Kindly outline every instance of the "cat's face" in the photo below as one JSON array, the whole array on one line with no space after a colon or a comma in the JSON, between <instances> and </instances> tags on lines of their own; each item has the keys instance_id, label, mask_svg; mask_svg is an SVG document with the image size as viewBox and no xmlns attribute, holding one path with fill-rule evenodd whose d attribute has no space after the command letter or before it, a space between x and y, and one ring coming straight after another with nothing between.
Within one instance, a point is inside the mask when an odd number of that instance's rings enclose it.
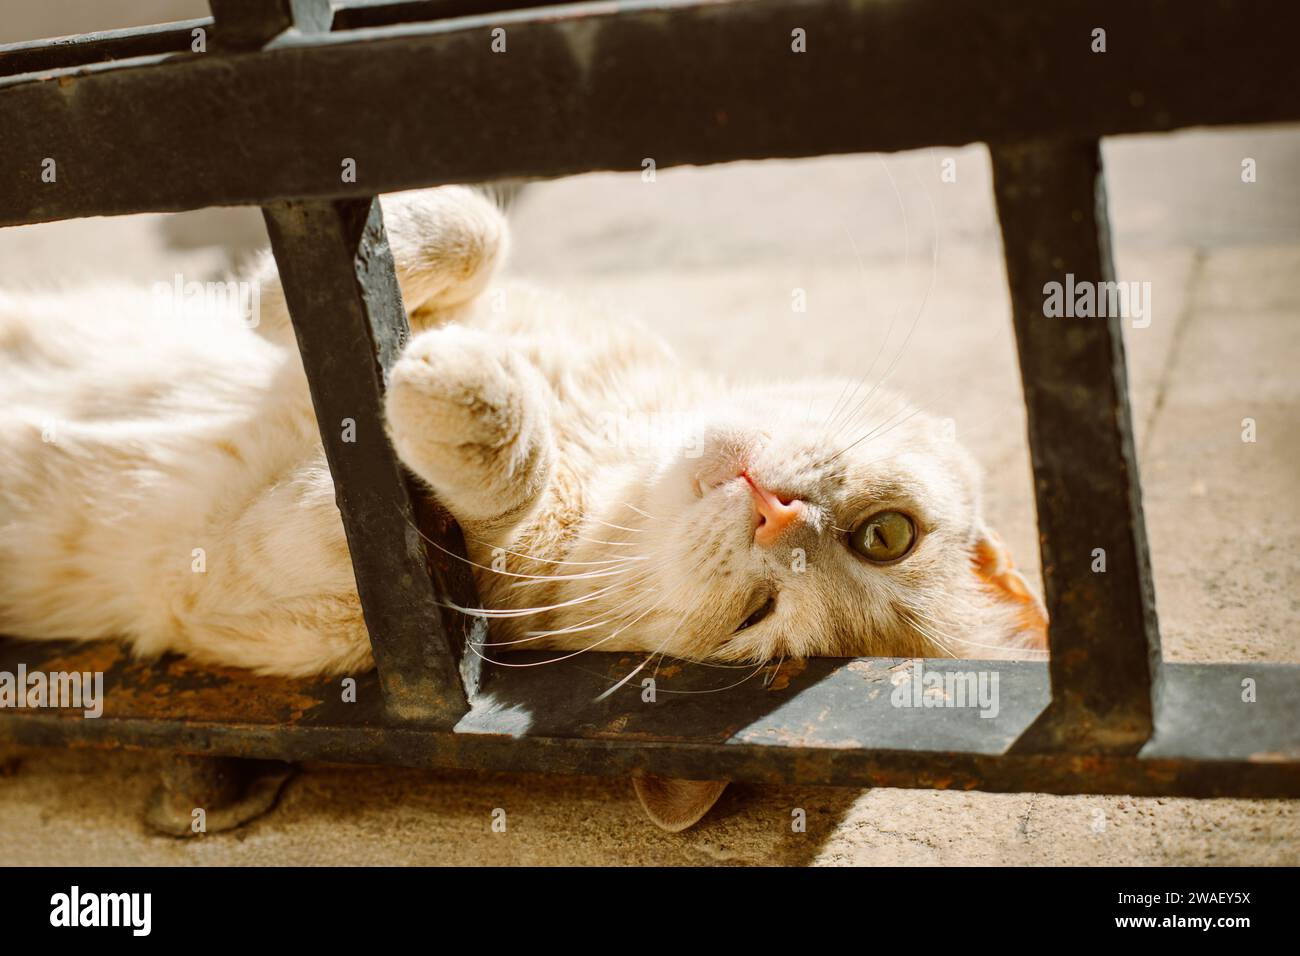
<instances>
[{"instance_id":1,"label":"cat's face","mask_svg":"<svg viewBox=\"0 0 1300 956\"><path fill-rule=\"evenodd\" d=\"M835 384L762 388L733 394L686 422L650 456L637 480L607 495L594 524L605 555L638 559L608 581L609 592L601 600L572 607L561 627L592 620L594 605L611 622L601 649L637 649L688 658L739 662L820 655L1005 657L1043 646L1042 612L980 518L978 470L970 455L955 439L950 423L933 418L886 394ZM602 548L589 542L579 552L594 558Z\"/></svg>"}]
</instances>

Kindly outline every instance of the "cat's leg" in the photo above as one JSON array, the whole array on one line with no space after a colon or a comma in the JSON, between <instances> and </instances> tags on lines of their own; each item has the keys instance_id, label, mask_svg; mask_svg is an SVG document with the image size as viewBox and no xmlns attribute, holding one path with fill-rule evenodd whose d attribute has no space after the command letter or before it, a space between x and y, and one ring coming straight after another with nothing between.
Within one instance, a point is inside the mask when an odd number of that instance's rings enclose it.
<instances>
[{"instance_id":1,"label":"cat's leg","mask_svg":"<svg viewBox=\"0 0 1300 956\"><path fill-rule=\"evenodd\" d=\"M492 200L476 190L457 185L381 196L384 222L405 309L414 332L452 321L465 313L488 285L505 255L509 243L505 217ZM263 253L251 275L261 294L258 333L279 344L293 346L294 334L274 258L269 251Z\"/></svg>"},{"instance_id":2,"label":"cat's leg","mask_svg":"<svg viewBox=\"0 0 1300 956\"><path fill-rule=\"evenodd\" d=\"M205 519L195 529L168 543L165 550L183 556L180 568L173 564L148 576L154 584L152 613L135 636L136 651L148 656L172 649L207 662L244 667L263 673L293 676L362 673L372 666L370 645L357 592L349 551L335 497L335 489L323 452L317 451L295 467L264 482L251 497L235 483L220 482ZM189 564L192 546L200 546L199 565ZM246 444L244 455L254 457Z\"/></svg>"},{"instance_id":3,"label":"cat's leg","mask_svg":"<svg viewBox=\"0 0 1300 956\"><path fill-rule=\"evenodd\" d=\"M548 487L553 458L550 411L553 394L534 366L505 338L454 325L424 332L412 340L392 370L386 401L387 427L400 459L431 487L442 504L463 524L475 527L482 534L506 529L526 515Z\"/></svg>"}]
</instances>

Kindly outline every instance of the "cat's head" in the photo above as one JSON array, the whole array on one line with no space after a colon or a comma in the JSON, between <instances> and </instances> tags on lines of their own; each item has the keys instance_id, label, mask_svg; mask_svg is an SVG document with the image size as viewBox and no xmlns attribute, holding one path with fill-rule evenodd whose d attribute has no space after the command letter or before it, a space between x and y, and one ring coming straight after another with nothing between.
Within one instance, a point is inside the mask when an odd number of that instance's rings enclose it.
<instances>
[{"instance_id":1,"label":"cat's head","mask_svg":"<svg viewBox=\"0 0 1300 956\"><path fill-rule=\"evenodd\" d=\"M740 662L804 656L912 656L987 658L1035 656L1046 645L1043 609L980 514L980 474L972 457L955 439L950 421L936 419L881 391L822 383L763 387L726 393L695 415L681 416L658 432L661 439L627 482L593 490L588 539L576 553L598 560L631 559L602 582L606 594L562 613L561 628L602 616L612 624L591 635L606 638L600 649L659 651L684 658Z\"/></svg>"}]
</instances>

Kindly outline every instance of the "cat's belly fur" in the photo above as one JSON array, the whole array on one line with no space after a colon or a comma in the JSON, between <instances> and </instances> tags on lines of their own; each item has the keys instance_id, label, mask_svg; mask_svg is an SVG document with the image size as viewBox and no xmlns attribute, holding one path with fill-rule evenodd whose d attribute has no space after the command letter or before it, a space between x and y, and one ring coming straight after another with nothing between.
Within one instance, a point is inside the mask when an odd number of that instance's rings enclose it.
<instances>
[{"instance_id":1,"label":"cat's belly fur","mask_svg":"<svg viewBox=\"0 0 1300 956\"><path fill-rule=\"evenodd\" d=\"M147 295L115 290L35 297L0 296L0 402L7 411L0 424L0 633L29 638L123 638L144 654L176 650L205 660L288 674L363 669L371 661L342 527L301 371L280 349L234 322L206 315L164 320L152 315Z\"/></svg>"}]
</instances>

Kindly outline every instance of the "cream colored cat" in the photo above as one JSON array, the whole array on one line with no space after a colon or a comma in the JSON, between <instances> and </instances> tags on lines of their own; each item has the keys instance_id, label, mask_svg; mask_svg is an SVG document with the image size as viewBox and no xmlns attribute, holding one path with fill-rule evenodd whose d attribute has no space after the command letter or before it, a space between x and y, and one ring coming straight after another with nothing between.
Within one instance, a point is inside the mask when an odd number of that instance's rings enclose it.
<instances>
[{"instance_id":1,"label":"cream colored cat","mask_svg":"<svg viewBox=\"0 0 1300 956\"><path fill-rule=\"evenodd\" d=\"M385 197L385 217L414 336L391 373L387 421L395 450L463 525L492 631L488 657L516 648L624 650L729 662L821 655L1024 657L1043 646L1042 611L981 519L978 472L972 459L935 420L878 389L837 381L801 381L739 388L678 364L664 344L641 326L594 315L535 289L508 284L483 295L506 249L505 223L493 204L472 191L452 187ZM206 661L284 675L357 672L372 663L334 493L283 300L269 256L262 266L260 325L250 331L236 309L160 303L154 291L110 288L42 295L0 293L0 631L26 638L118 638L145 656L173 650ZM721 788L660 781L639 787L657 821L672 828L696 820Z\"/></svg>"}]
</instances>

